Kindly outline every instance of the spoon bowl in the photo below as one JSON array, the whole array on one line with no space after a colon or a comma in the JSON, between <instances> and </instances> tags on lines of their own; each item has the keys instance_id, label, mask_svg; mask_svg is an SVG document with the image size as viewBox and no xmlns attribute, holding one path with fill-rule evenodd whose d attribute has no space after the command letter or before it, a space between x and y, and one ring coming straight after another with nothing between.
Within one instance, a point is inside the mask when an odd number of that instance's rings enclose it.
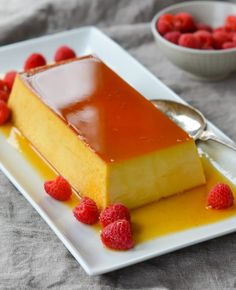
<instances>
[{"instance_id":1,"label":"spoon bowl","mask_svg":"<svg viewBox=\"0 0 236 290\"><path fill-rule=\"evenodd\" d=\"M206 130L207 122L205 118L201 112L193 107L188 105L170 100L153 99L155 100L151 100L151 103L167 116L180 127L190 135L195 141L199 140L204 141L211 140L222 144L236 151L236 147L234 143L230 143L220 139L211 132Z\"/></svg>"}]
</instances>

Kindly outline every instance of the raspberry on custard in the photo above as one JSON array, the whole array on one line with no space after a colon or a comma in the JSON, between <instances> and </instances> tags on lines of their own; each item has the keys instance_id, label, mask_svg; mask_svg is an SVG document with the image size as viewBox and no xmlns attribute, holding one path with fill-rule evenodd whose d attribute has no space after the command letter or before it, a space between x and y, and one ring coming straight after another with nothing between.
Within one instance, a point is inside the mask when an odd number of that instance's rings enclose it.
<instances>
[{"instance_id":1,"label":"raspberry on custard","mask_svg":"<svg viewBox=\"0 0 236 290\"><path fill-rule=\"evenodd\" d=\"M10 71L5 74L4 81L7 86L9 90L10 92L13 86L14 81L17 74L17 71L11 70L13 71Z\"/></svg>"},{"instance_id":2,"label":"raspberry on custard","mask_svg":"<svg viewBox=\"0 0 236 290\"><path fill-rule=\"evenodd\" d=\"M195 37L194 34L190 33L184 33L186 34L182 34L179 39L179 45L187 48L200 49L200 43L198 39L198 38Z\"/></svg>"},{"instance_id":3,"label":"raspberry on custard","mask_svg":"<svg viewBox=\"0 0 236 290\"><path fill-rule=\"evenodd\" d=\"M9 119L11 111L10 110L6 103L2 100L0 100L0 125L2 125L6 123Z\"/></svg>"},{"instance_id":4,"label":"raspberry on custard","mask_svg":"<svg viewBox=\"0 0 236 290\"><path fill-rule=\"evenodd\" d=\"M214 44L213 38L211 33L207 31L203 30L198 30L200 31L195 32L194 35L198 40L200 44L200 48L203 49L212 49Z\"/></svg>"},{"instance_id":5,"label":"raspberry on custard","mask_svg":"<svg viewBox=\"0 0 236 290\"><path fill-rule=\"evenodd\" d=\"M181 35L182 34L178 31L171 31L173 32L169 32L164 35L164 38L169 41L175 44L178 44L178 41Z\"/></svg>"},{"instance_id":6,"label":"raspberry on custard","mask_svg":"<svg viewBox=\"0 0 236 290\"><path fill-rule=\"evenodd\" d=\"M175 26L175 29L183 33L192 32L196 30L196 25L192 15L189 15L191 14L184 12L182 12L177 14L176 13L174 22Z\"/></svg>"},{"instance_id":7,"label":"raspberry on custard","mask_svg":"<svg viewBox=\"0 0 236 290\"><path fill-rule=\"evenodd\" d=\"M120 219L125 219L128 221L130 221L130 214L128 208L124 205L120 203L115 203L105 208L101 213L99 217L99 220L102 226L104 227L113 222Z\"/></svg>"},{"instance_id":8,"label":"raspberry on custard","mask_svg":"<svg viewBox=\"0 0 236 290\"><path fill-rule=\"evenodd\" d=\"M30 55L25 62L24 67L24 69L25 71L42 66L46 65L46 60L42 54L38 53L34 53Z\"/></svg>"},{"instance_id":9,"label":"raspberry on custard","mask_svg":"<svg viewBox=\"0 0 236 290\"><path fill-rule=\"evenodd\" d=\"M101 233L101 239L104 245L109 248L111 249L120 250L126 250L130 249L134 247L134 243L133 239L131 226L129 222L125 219L121 219L114 222L110 224L104 228L103 229Z\"/></svg>"},{"instance_id":10,"label":"raspberry on custard","mask_svg":"<svg viewBox=\"0 0 236 290\"><path fill-rule=\"evenodd\" d=\"M85 224L91 225L97 222L99 217L99 210L94 200L91 199L87 197L83 197L81 200L80 204L74 208L73 213L76 219L81 222Z\"/></svg>"},{"instance_id":11,"label":"raspberry on custard","mask_svg":"<svg viewBox=\"0 0 236 290\"><path fill-rule=\"evenodd\" d=\"M220 210L221 209L225 209L230 207L233 206L234 202L234 198L233 193L229 185L221 183L218 183L217 185L212 188L208 195L207 204L208 202L208 207L213 208L211 209L216 209Z\"/></svg>"},{"instance_id":12,"label":"raspberry on custard","mask_svg":"<svg viewBox=\"0 0 236 290\"><path fill-rule=\"evenodd\" d=\"M75 51L71 48L67 46L62 46L58 48L55 54L54 58L55 62L59 62L65 60L72 59L76 57L76 55Z\"/></svg>"},{"instance_id":13,"label":"raspberry on custard","mask_svg":"<svg viewBox=\"0 0 236 290\"><path fill-rule=\"evenodd\" d=\"M164 14L162 15L161 15L156 24L156 27L158 31L161 35L164 35L169 32L176 30L175 27L175 19L174 15L170 14Z\"/></svg>"},{"instance_id":14,"label":"raspberry on custard","mask_svg":"<svg viewBox=\"0 0 236 290\"><path fill-rule=\"evenodd\" d=\"M55 180L46 181L44 184L44 188L45 190L50 196L59 201L64 201L69 200L72 193L72 190L70 185L66 179L61 176L57 176Z\"/></svg>"}]
</instances>

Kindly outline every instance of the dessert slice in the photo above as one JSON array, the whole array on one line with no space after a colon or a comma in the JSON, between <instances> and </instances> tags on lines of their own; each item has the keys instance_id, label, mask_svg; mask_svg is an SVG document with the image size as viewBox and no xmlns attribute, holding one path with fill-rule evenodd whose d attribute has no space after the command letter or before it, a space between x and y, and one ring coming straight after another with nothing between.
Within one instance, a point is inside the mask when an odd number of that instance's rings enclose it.
<instances>
[{"instance_id":1,"label":"dessert slice","mask_svg":"<svg viewBox=\"0 0 236 290\"><path fill-rule=\"evenodd\" d=\"M83 195L87 195L93 199L102 207L110 203L121 202L131 208L137 207L159 199L188 189L203 184L205 180L202 167L194 141L189 136L107 66L97 57L91 55L62 63L49 66L23 73L17 76L9 102L11 108L14 125L19 129L45 159Z\"/></svg>"}]
</instances>

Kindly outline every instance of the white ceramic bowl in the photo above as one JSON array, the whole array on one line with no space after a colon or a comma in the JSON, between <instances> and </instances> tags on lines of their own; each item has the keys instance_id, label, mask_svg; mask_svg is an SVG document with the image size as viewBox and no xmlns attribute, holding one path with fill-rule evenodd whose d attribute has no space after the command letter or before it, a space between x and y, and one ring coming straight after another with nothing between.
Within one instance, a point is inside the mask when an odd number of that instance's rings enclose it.
<instances>
[{"instance_id":1,"label":"white ceramic bowl","mask_svg":"<svg viewBox=\"0 0 236 290\"><path fill-rule=\"evenodd\" d=\"M236 14L236 4L216 1L189 1L179 4L173 5L161 11L153 18L151 26L154 37L159 48L172 63L184 70L194 75L204 79L215 80L223 78L236 71L236 48L224 50L203 50L186 48L174 44L164 39L159 33L156 28L156 22L162 14L167 13L175 14L181 12L187 12L194 16L194 17L198 22L202 22L210 25L213 27L218 27L223 25L226 17L230 14Z\"/></svg>"}]
</instances>

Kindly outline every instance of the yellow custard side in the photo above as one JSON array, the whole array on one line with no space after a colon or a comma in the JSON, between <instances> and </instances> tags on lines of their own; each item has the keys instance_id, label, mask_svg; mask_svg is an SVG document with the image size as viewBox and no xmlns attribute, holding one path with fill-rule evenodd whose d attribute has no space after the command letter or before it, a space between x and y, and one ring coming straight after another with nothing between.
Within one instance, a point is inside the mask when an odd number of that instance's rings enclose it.
<instances>
[{"instance_id":1,"label":"yellow custard side","mask_svg":"<svg viewBox=\"0 0 236 290\"><path fill-rule=\"evenodd\" d=\"M206 156L202 156L201 159L207 180L206 184L180 194L175 195L133 210L131 212L135 243L140 243L155 238L196 227L205 225L226 219L236 215L236 206L226 210L212 210L206 208L206 201L208 192L216 183L221 182L229 184L236 196L236 187L230 180L214 167L210 161ZM5 135L9 143L24 155L24 156L39 174L46 180L53 179L57 174L49 164L44 160L41 157L28 141L23 137L19 131L10 124L0 127L0 133ZM67 206L71 209L75 207L79 202L79 198L74 192L70 200L64 203ZM94 229L98 230L99 226L95 225Z\"/></svg>"}]
</instances>

